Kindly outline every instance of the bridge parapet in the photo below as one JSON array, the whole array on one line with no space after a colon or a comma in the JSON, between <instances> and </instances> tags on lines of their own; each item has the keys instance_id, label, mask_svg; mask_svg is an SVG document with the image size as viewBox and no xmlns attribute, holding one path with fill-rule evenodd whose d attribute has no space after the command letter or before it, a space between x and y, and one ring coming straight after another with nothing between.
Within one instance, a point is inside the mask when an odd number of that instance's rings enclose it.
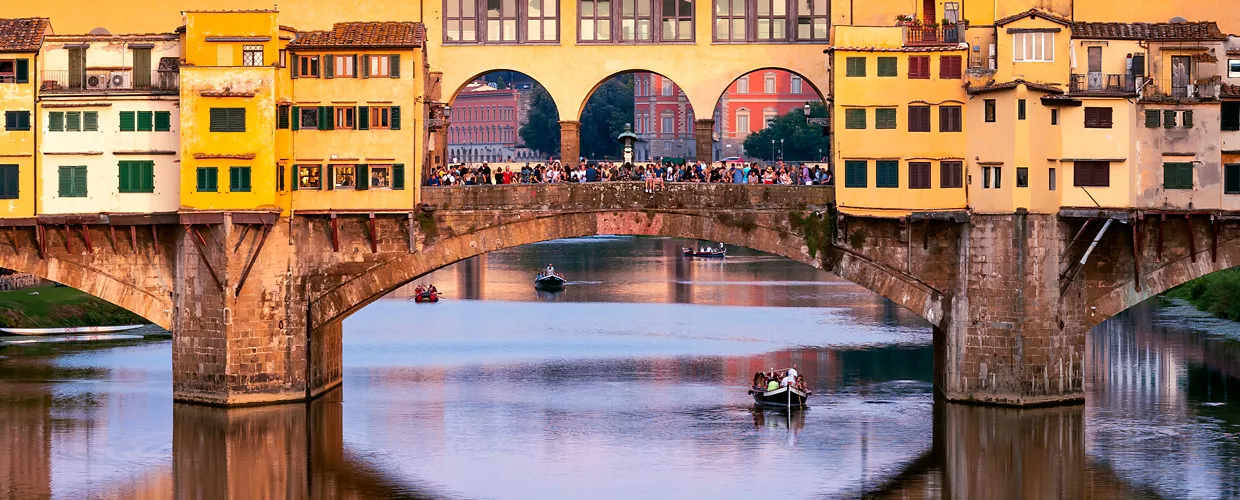
<instances>
[{"instance_id":1,"label":"bridge parapet","mask_svg":"<svg viewBox=\"0 0 1240 500\"><path fill-rule=\"evenodd\" d=\"M707 210L720 209L743 210L779 210L824 207L836 200L834 187L691 183L667 183L654 193L648 193L643 182L601 182L597 183L577 183L442 187L428 187L422 189L422 203L440 210L543 210L570 211L623 210Z\"/></svg>"}]
</instances>

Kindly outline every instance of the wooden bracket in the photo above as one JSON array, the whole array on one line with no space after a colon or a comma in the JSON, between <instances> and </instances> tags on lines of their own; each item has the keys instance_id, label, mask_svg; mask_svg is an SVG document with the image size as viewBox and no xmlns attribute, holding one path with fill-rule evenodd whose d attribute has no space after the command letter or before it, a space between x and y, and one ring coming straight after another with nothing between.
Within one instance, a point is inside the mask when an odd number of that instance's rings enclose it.
<instances>
[{"instance_id":1,"label":"wooden bracket","mask_svg":"<svg viewBox=\"0 0 1240 500\"><path fill-rule=\"evenodd\" d=\"M339 236L338 227L337 216L333 211L330 215L331 237L333 252L339 252Z\"/></svg>"},{"instance_id":2,"label":"wooden bracket","mask_svg":"<svg viewBox=\"0 0 1240 500\"><path fill-rule=\"evenodd\" d=\"M117 253L116 241L115 230L115 225L109 225L109 239L112 250L115 253Z\"/></svg>"},{"instance_id":3,"label":"wooden bracket","mask_svg":"<svg viewBox=\"0 0 1240 500\"><path fill-rule=\"evenodd\" d=\"M369 233L370 245L372 253L377 253L377 231L376 226L375 215L373 212L369 214L368 225L369 223Z\"/></svg>"},{"instance_id":4,"label":"wooden bracket","mask_svg":"<svg viewBox=\"0 0 1240 500\"><path fill-rule=\"evenodd\" d=\"M415 248L415 243L414 220L415 217L413 212L408 212L408 253L413 253Z\"/></svg>"},{"instance_id":5,"label":"wooden bracket","mask_svg":"<svg viewBox=\"0 0 1240 500\"><path fill-rule=\"evenodd\" d=\"M923 219L923 250L928 250L928 241L930 233L929 226L929 218L925 218L927 219Z\"/></svg>"},{"instance_id":6,"label":"wooden bracket","mask_svg":"<svg viewBox=\"0 0 1240 500\"><path fill-rule=\"evenodd\" d=\"M83 224L81 228L84 240L88 253L94 253L92 241L89 232L89 228L87 225Z\"/></svg>"},{"instance_id":7,"label":"wooden bracket","mask_svg":"<svg viewBox=\"0 0 1240 500\"><path fill-rule=\"evenodd\" d=\"M254 249L240 278L235 292L235 296L239 296L250 273L263 247L273 225L264 224L262 234L255 249Z\"/></svg>"},{"instance_id":8,"label":"wooden bracket","mask_svg":"<svg viewBox=\"0 0 1240 500\"><path fill-rule=\"evenodd\" d=\"M131 249L136 255L138 248L136 237L136 226L130 225L130 231Z\"/></svg>"},{"instance_id":9,"label":"wooden bracket","mask_svg":"<svg viewBox=\"0 0 1240 500\"><path fill-rule=\"evenodd\" d=\"M1163 254L1163 231L1166 218L1166 214L1160 214L1158 225L1158 232L1156 250L1157 261L1161 263Z\"/></svg>"},{"instance_id":10,"label":"wooden bracket","mask_svg":"<svg viewBox=\"0 0 1240 500\"><path fill-rule=\"evenodd\" d=\"M1185 215L1187 227L1187 232L1189 249L1190 261L1194 263L1196 262L1195 240L1193 232L1192 217L1189 213Z\"/></svg>"},{"instance_id":11,"label":"wooden bracket","mask_svg":"<svg viewBox=\"0 0 1240 500\"><path fill-rule=\"evenodd\" d=\"M157 232L157 225L153 224L152 223L151 228L153 242L154 255L160 255L159 247L160 248L159 242L159 238Z\"/></svg>"},{"instance_id":12,"label":"wooden bracket","mask_svg":"<svg viewBox=\"0 0 1240 500\"><path fill-rule=\"evenodd\" d=\"M64 237L67 254L68 253L72 254L73 252L71 245L71 232L70 228L68 224L64 224L63 227Z\"/></svg>"},{"instance_id":13,"label":"wooden bracket","mask_svg":"<svg viewBox=\"0 0 1240 500\"><path fill-rule=\"evenodd\" d=\"M1135 290L1140 293L1141 289L1140 245L1140 227L1141 219L1137 218L1132 221L1132 226L1131 230L1132 236L1132 252L1134 263L1134 276Z\"/></svg>"},{"instance_id":14,"label":"wooden bracket","mask_svg":"<svg viewBox=\"0 0 1240 500\"><path fill-rule=\"evenodd\" d=\"M240 237L235 245L232 253L235 254L238 252L248 234L250 227L249 223L242 225L242 231Z\"/></svg>"},{"instance_id":15,"label":"wooden bracket","mask_svg":"<svg viewBox=\"0 0 1240 500\"><path fill-rule=\"evenodd\" d=\"M40 259L43 260L47 258L46 235L46 231L43 225L37 223L35 227L36 247L37 247Z\"/></svg>"},{"instance_id":16,"label":"wooden bracket","mask_svg":"<svg viewBox=\"0 0 1240 500\"><path fill-rule=\"evenodd\" d=\"M212 267L205 250L205 240L193 225L195 224L189 224L185 226L188 235L197 249L201 259L204 265L215 282L222 292L225 287Z\"/></svg>"}]
</instances>

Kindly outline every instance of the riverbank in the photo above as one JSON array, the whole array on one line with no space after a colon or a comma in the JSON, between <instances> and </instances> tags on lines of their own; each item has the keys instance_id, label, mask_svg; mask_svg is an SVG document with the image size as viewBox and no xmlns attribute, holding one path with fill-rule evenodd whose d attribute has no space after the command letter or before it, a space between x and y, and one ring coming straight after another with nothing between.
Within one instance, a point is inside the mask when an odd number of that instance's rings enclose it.
<instances>
[{"instance_id":1,"label":"riverbank","mask_svg":"<svg viewBox=\"0 0 1240 500\"><path fill-rule=\"evenodd\" d=\"M71 287L60 287L49 284L41 286L11 291L0 292L0 327L21 328L44 328L144 324L149 322L133 313Z\"/></svg>"},{"instance_id":2,"label":"riverbank","mask_svg":"<svg viewBox=\"0 0 1240 500\"><path fill-rule=\"evenodd\" d=\"M1240 269L1234 268L1210 274L1184 284L1169 291L1166 295L1185 300L1200 310L1208 312L1216 316L1234 321L1240 321Z\"/></svg>"}]
</instances>

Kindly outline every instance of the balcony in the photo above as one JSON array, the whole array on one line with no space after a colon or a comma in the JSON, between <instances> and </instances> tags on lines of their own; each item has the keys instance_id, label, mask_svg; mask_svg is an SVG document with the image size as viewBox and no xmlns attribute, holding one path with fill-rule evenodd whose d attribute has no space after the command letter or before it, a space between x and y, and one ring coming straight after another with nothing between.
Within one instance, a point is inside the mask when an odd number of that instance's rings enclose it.
<instances>
[{"instance_id":1,"label":"balcony","mask_svg":"<svg viewBox=\"0 0 1240 500\"><path fill-rule=\"evenodd\" d=\"M1137 93L1134 79L1127 75L1121 74L1088 73L1086 74L1072 74L1070 78L1069 92L1073 94L1087 94L1124 95Z\"/></svg>"},{"instance_id":2,"label":"balcony","mask_svg":"<svg viewBox=\"0 0 1240 500\"><path fill-rule=\"evenodd\" d=\"M42 72L41 91L45 93L90 93L129 92L176 93L179 88L179 74L175 71L162 71L136 72L132 70L90 70L80 71L58 70L46 70Z\"/></svg>"},{"instance_id":3,"label":"balcony","mask_svg":"<svg viewBox=\"0 0 1240 500\"><path fill-rule=\"evenodd\" d=\"M964 41L964 33L965 27L960 25L938 27L904 26L904 46L931 46L956 45Z\"/></svg>"},{"instance_id":4,"label":"balcony","mask_svg":"<svg viewBox=\"0 0 1240 500\"><path fill-rule=\"evenodd\" d=\"M1207 78L1198 80L1172 79L1152 79L1145 83L1141 95L1143 101L1182 101L1215 100L1220 97L1221 78Z\"/></svg>"}]
</instances>

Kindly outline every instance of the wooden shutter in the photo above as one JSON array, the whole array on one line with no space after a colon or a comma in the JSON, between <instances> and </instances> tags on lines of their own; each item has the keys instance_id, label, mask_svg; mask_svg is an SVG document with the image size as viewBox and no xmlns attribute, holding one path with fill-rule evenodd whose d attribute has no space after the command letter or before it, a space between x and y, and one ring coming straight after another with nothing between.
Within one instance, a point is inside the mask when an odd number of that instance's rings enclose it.
<instances>
[{"instance_id":1,"label":"wooden shutter","mask_svg":"<svg viewBox=\"0 0 1240 500\"><path fill-rule=\"evenodd\" d=\"M148 111L137 112L137 131L153 131L153 113Z\"/></svg>"},{"instance_id":2,"label":"wooden shutter","mask_svg":"<svg viewBox=\"0 0 1240 500\"><path fill-rule=\"evenodd\" d=\"M300 130L301 115L300 111L300 107L296 106L291 106L291 130L295 131Z\"/></svg>"},{"instance_id":3,"label":"wooden shutter","mask_svg":"<svg viewBox=\"0 0 1240 500\"><path fill-rule=\"evenodd\" d=\"M847 129L866 129L866 115L867 111L864 109L845 109L845 124Z\"/></svg>"},{"instance_id":4,"label":"wooden shutter","mask_svg":"<svg viewBox=\"0 0 1240 500\"><path fill-rule=\"evenodd\" d=\"M1165 128L1174 128L1176 125L1176 112L1173 110L1165 110L1163 113L1164 117L1163 124Z\"/></svg>"},{"instance_id":5,"label":"wooden shutter","mask_svg":"<svg viewBox=\"0 0 1240 500\"><path fill-rule=\"evenodd\" d=\"M394 54L390 56L389 74L390 78L400 78L400 58L399 54Z\"/></svg>"},{"instance_id":6,"label":"wooden shutter","mask_svg":"<svg viewBox=\"0 0 1240 500\"><path fill-rule=\"evenodd\" d=\"M393 164L391 173L392 177L391 181L392 183L392 189L399 190L403 190L405 187L405 171L404 164Z\"/></svg>"},{"instance_id":7,"label":"wooden shutter","mask_svg":"<svg viewBox=\"0 0 1240 500\"><path fill-rule=\"evenodd\" d=\"M64 131L64 112L49 112L48 117L48 131Z\"/></svg>"},{"instance_id":8,"label":"wooden shutter","mask_svg":"<svg viewBox=\"0 0 1240 500\"><path fill-rule=\"evenodd\" d=\"M1192 189L1193 185L1193 168L1191 163L1164 163L1164 189Z\"/></svg>"},{"instance_id":9,"label":"wooden shutter","mask_svg":"<svg viewBox=\"0 0 1240 500\"><path fill-rule=\"evenodd\" d=\"M289 107L285 105L279 105L277 108L277 129L288 129L290 125Z\"/></svg>"},{"instance_id":10,"label":"wooden shutter","mask_svg":"<svg viewBox=\"0 0 1240 500\"><path fill-rule=\"evenodd\" d=\"M893 77L898 76L898 59L894 57L877 57L877 74L881 77Z\"/></svg>"},{"instance_id":11,"label":"wooden shutter","mask_svg":"<svg viewBox=\"0 0 1240 500\"><path fill-rule=\"evenodd\" d=\"M153 170L154 166L154 161L145 161L141 162L137 162L141 169L139 176L140 180L138 187L142 192L151 193L153 192L153 186L154 174Z\"/></svg>"},{"instance_id":12,"label":"wooden shutter","mask_svg":"<svg viewBox=\"0 0 1240 500\"><path fill-rule=\"evenodd\" d=\"M1112 128L1113 124L1113 109L1108 107L1109 108L1098 108L1097 112L1098 116L1098 123L1101 128Z\"/></svg>"},{"instance_id":13,"label":"wooden shutter","mask_svg":"<svg viewBox=\"0 0 1240 500\"><path fill-rule=\"evenodd\" d=\"M927 189L931 188L930 175L931 165L927 162L908 162L909 178L909 189Z\"/></svg>"},{"instance_id":14,"label":"wooden shutter","mask_svg":"<svg viewBox=\"0 0 1240 500\"><path fill-rule=\"evenodd\" d=\"M19 196L18 169L18 165L0 165L0 199L17 199Z\"/></svg>"},{"instance_id":15,"label":"wooden shutter","mask_svg":"<svg viewBox=\"0 0 1240 500\"><path fill-rule=\"evenodd\" d=\"M295 79L299 78L300 57L295 54L288 54L290 59L289 64L291 72L290 75L291 78Z\"/></svg>"},{"instance_id":16,"label":"wooden shutter","mask_svg":"<svg viewBox=\"0 0 1240 500\"><path fill-rule=\"evenodd\" d=\"M876 129L893 129L897 128L897 118L896 120L897 110L894 108L879 108L875 110L876 125Z\"/></svg>"},{"instance_id":17,"label":"wooden shutter","mask_svg":"<svg viewBox=\"0 0 1240 500\"><path fill-rule=\"evenodd\" d=\"M898 171L899 161L884 160L886 161L876 161L876 187L883 188L895 188L899 187L898 178Z\"/></svg>"},{"instance_id":18,"label":"wooden shutter","mask_svg":"<svg viewBox=\"0 0 1240 500\"><path fill-rule=\"evenodd\" d=\"M15 83L22 84L29 83L29 59L17 59L15 62Z\"/></svg>"},{"instance_id":19,"label":"wooden shutter","mask_svg":"<svg viewBox=\"0 0 1240 500\"><path fill-rule=\"evenodd\" d=\"M929 56L909 56L909 74L908 78L913 79L926 79L930 78L930 73L929 69L930 65L930 60Z\"/></svg>"},{"instance_id":20,"label":"wooden shutter","mask_svg":"<svg viewBox=\"0 0 1240 500\"><path fill-rule=\"evenodd\" d=\"M325 184L327 190L334 190L335 179L334 178L334 165L328 164L325 168L325 174L321 179L321 184Z\"/></svg>"},{"instance_id":21,"label":"wooden shutter","mask_svg":"<svg viewBox=\"0 0 1240 500\"><path fill-rule=\"evenodd\" d=\"M962 187L963 171L963 163L955 161L945 161L940 163L940 188L958 188Z\"/></svg>"},{"instance_id":22,"label":"wooden shutter","mask_svg":"<svg viewBox=\"0 0 1240 500\"><path fill-rule=\"evenodd\" d=\"M369 125L370 115L368 106L357 106L356 116L357 130L369 130Z\"/></svg>"},{"instance_id":23,"label":"wooden shutter","mask_svg":"<svg viewBox=\"0 0 1240 500\"><path fill-rule=\"evenodd\" d=\"M330 79L334 79L334 69L336 56L332 55L325 55L321 57L323 78Z\"/></svg>"},{"instance_id":24,"label":"wooden shutter","mask_svg":"<svg viewBox=\"0 0 1240 500\"><path fill-rule=\"evenodd\" d=\"M961 79L961 56L940 56L940 79Z\"/></svg>"},{"instance_id":25,"label":"wooden shutter","mask_svg":"<svg viewBox=\"0 0 1240 500\"><path fill-rule=\"evenodd\" d=\"M81 197L86 196L87 192L86 166L77 166L72 168L73 176L73 195Z\"/></svg>"},{"instance_id":26,"label":"wooden shutter","mask_svg":"<svg viewBox=\"0 0 1240 500\"><path fill-rule=\"evenodd\" d=\"M358 190L368 190L370 181L369 176L369 169L367 164L359 164L355 166L355 188Z\"/></svg>"},{"instance_id":27,"label":"wooden shutter","mask_svg":"<svg viewBox=\"0 0 1240 500\"><path fill-rule=\"evenodd\" d=\"M154 127L155 131L170 131L170 112L166 111L158 111L154 113Z\"/></svg>"},{"instance_id":28,"label":"wooden shutter","mask_svg":"<svg viewBox=\"0 0 1240 500\"><path fill-rule=\"evenodd\" d=\"M59 196L64 197L71 196L71 192L73 187L72 167L65 167L63 166L59 168Z\"/></svg>"},{"instance_id":29,"label":"wooden shutter","mask_svg":"<svg viewBox=\"0 0 1240 500\"><path fill-rule=\"evenodd\" d=\"M1181 126L1184 128L1193 128L1193 111L1189 110L1186 110L1182 112Z\"/></svg>"},{"instance_id":30,"label":"wooden shutter","mask_svg":"<svg viewBox=\"0 0 1240 500\"><path fill-rule=\"evenodd\" d=\"M67 131L81 131L81 112L65 112L65 122L64 126Z\"/></svg>"},{"instance_id":31,"label":"wooden shutter","mask_svg":"<svg viewBox=\"0 0 1240 500\"><path fill-rule=\"evenodd\" d=\"M1158 110L1151 109L1147 109L1145 112L1145 126L1148 128L1156 128L1160 126L1160 115Z\"/></svg>"},{"instance_id":32,"label":"wooden shutter","mask_svg":"<svg viewBox=\"0 0 1240 500\"><path fill-rule=\"evenodd\" d=\"M1083 187L1108 187L1110 166L1109 162L1103 161L1079 161L1074 163L1074 186Z\"/></svg>"},{"instance_id":33,"label":"wooden shutter","mask_svg":"<svg viewBox=\"0 0 1240 500\"><path fill-rule=\"evenodd\" d=\"M866 76L866 58L862 57L848 57L846 60L846 77L862 77Z\"/></svg>"},{"instance_id":34,"label":"wooden shutter","mask_svg":"<svg viewBox=\"0 0 1240 500\"><path fill-rule=\"evenodd\" d=\"M94 111L83 112L83 130L88 131L98 131L98 113Z\"/></svg>"},{"instance_id":35,"label":"wooden shutter","mask_svg":"<svg viewBox=\"0 0 1240 500\"><path fill-rule=\"evenodd\" d=\"M930 132L930 106L909 106L908 113L908 130L911 132Z\"/></svg>"},{"instance_id":36,"label":"wooden shutter","mask_svg":"<svg viewBox=\"0 0 1240 500\"><path fill-rule=\"evenodd\" d=\"M400 106L391 106L390 110L390 130L400 130L401 126L401 121Z\"/></svg>"},{"instance_id":37,"label":"wooden shutter","mask_svg":"<svg viewBox=\"0 0 1240 500\"><path fill-rule=\"evenodd\" d=\"M226 116L223 108L211 108L209 113L210 121L210 125L209 130L213 132L223 131L222 128L224 120ZM136 131L136 125L135 112L131 111L122 111L119 115L119 127L120 131Z\"/></svg>"},{"instance_id":38,"label":"wooden shutter","mask_svg":"<svg viewBox=\"0 0 1240 500\"><path fill-rule=\"evenodd\" d=\"M850 160L845 162L845 188L866 188L868 184L867 161L861 160Z\"/></svg>"},{"instance_id":39,"label":"wooden shutter","mask_svg":"<svg viewBox=\"0 0 1240 500\"><path fill-rule=\"evenodd\" d=\"M236 132L242 132L246 131L246 108L229 108L227 112L227 131Z\"/></svg>"},{"instance_id":40,"label":"wooden shutter","mask_svg":"<svg viewBox=\"0 0 1240 500\"><path fill-rule=\"evenodd\" d=\"M132 190L131 183L131 161L119 161L118 166L118 188L119 192L124 193L130 192Z\"/></svg>"},{"instance_id":41,"label":"wooden shutter","mask_svg":"<svg viewBox=\"0 0 1240 500\"><path fill-rule=\"evenodd\" d=\"M325 117L325 120L320 120L320 130L334 130L334 112L335 108L332 106L323 106L321 109L321 117Z\"/></svg>"},{"instance_id":42,"label":"wooden shutter","mask_svg":"<svg viewBox=\"0 0 1240 500\"><path fill-rule=\"evenodd\" d=\"M362 55L360 59L360 71L363 78L370 78L370 63L373 56L367 55Z\"/></svg>"}]
</instances>

